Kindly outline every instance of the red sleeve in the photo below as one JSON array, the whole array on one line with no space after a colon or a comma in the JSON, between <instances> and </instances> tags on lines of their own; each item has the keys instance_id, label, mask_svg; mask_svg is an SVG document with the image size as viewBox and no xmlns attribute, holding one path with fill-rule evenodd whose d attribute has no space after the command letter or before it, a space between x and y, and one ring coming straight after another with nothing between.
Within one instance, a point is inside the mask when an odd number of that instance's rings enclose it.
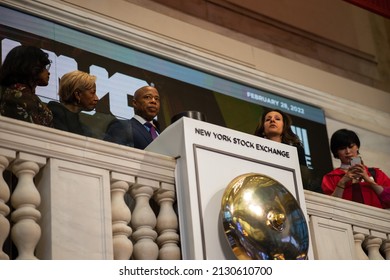
<instances>
[{"instance_id":1,"label":"red sleeve","mask_svg":"<svg viewBox=\"0 0 390 280\"><path fill-rule=\"evenodd\" d=\"M383 171L378 168L375 168L376 172L375 180L377 183L378 184L384 187L390 187L390 179Z\"/></svg>"},{"instance_id":2,"label":"red sleeve","mask_svg":"<svg viewBox=\"0 0 390 280\"><path fill-rule=\"evenodd\" d=\"M379 196L380 199L384 208L390 208L390 179L384 172L377 168L375 168L376 170L376 176L375 181L376 181L378 185L382 186L384 189L382 193Z\"/></svg>"},{"instance_id":3,"label":"red sleeve","mask_svg":"<svg viewBox=\"0 0 390 280\"><path fill-rule=\"evenodd\" d=\"M340 179L336 176L333 176L329 173L323 176L321 187L324 193L324 194L331 195L334 191L336 187L339 180Z\"/></svg>"},{"instance_id":4,"label":"red sleeve","mask_svg":"<svg viewBox=\"0 0 390 280\"><path fill-rule=\"evenodd\" d=\"M386 189L385 187L383 191L379 196L379 198L384 208L390 208L390 187L386 187Z\"/></svg>"}]
</instances>

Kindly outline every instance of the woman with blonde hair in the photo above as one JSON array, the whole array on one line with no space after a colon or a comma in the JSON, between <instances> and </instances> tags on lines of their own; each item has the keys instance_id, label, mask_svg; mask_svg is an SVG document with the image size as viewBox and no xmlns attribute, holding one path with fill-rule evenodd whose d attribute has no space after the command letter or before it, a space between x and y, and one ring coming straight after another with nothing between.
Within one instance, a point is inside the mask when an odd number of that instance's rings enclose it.
<instances>
[{"instance_id":1,"label":"woman with blonde hair","mask_svg":"<svg viewBox=\"0 0 390 280\"><path fill-rule=\"evenodd\" d=\"M99 99L96 93L96 77L85 72L76 70L63 75L60 81L59 88L59 93L60 103L52 101L47 104L53 113L54 123L54 127L58 129L87 136L91 136L89 129L80 122L79 115L80 111L90 111L94 110Z\"/></svg>"}]
</instances>

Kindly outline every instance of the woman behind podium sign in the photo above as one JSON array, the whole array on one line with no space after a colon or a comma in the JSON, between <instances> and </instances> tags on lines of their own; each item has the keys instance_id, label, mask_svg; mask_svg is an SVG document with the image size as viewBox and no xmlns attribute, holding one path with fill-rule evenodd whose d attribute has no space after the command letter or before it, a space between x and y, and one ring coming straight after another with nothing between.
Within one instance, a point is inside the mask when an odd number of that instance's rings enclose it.
<instances>
[{"instance_id":1,"label":"woman behind podium sign","mask_svg":"<svg viewBox=\"0 0 390 280\"><path fill-rule=\"evenodd\" d=\"M301 166L306 166L305 153L302 145L300 140L297 135L293 132L291 128L292 120L288 115L281 111L276 109L272 109L264 112L259 122L254 134L257 136L281 143L291 145L296 147L298 152L299 162Z\"/></svg>"},{"instance_id":2,"label":"woman behind podium sign","mask_svg":"<svg viewBox=\"0 0 390 280\"><path fill-rule=\"evenodd\" d=\"M359 151L360 145L360 141L356 133L350 130L345 129L341 129L333 133L330 146L333 156L341 161L341 165L324 176L322 182L322 188L324 193L330 195L380 208L390 208L390 178L384 172L377 168L367 168L361 159Z\"/></svg>"},{"instance_id":3,"label":"woman behind podium sign","mask_svg":"<svg viewBox=\"0 0 390 280\"><path fill-rule=\"evenodd\" d=\"M292 121L289 115L279 110L275 109L271 109L264 112L259 122L254 134L257 136L281 143L291 145L296 147L297 149L302 179L303 187L306 189L311 190L317 192L322 192L321 186L321 177L316 176L312 169L308 169L306 162L304 149L298 136L291 130Z\"/></svg>"}]
</instances>

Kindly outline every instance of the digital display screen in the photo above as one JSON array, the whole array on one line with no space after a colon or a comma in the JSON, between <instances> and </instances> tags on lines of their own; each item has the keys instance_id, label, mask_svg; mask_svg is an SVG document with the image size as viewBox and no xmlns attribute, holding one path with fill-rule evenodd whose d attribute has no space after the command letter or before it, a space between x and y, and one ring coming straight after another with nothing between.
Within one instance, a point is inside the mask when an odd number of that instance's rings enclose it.
<instances>
[{"instance_id":1,"label":"digital display screen","mask_svg":"<svg viewBox=\"0 0 390 280\"><path fill-rule=\"evenodd\" d=\"M58 99L58 83L63 74L78 69L96 76L97 94L100 100L96 110L83 115L82 121L95 129L97 138L102 138L108 123L115 118L130 119L134 114L131 102L134 91L143 85L154 85L160 93L161 107L158 119L162 129L170 125L172 117L179 113L187 111L200 111L205 115L207 122L246 133L253 134L263 111L269 108L277 108L289 114L293 121L293 130L301 139L305 149L307 165L313 173L318 185L318 180L332 168L324 113L322 109L269 92L227 79L154 55L126 46L34 16L0 6L0 34L1 62L12 48L21 44L37 46L49 54L49 58L53 61L50 71L50 79L48 87L38 87L36 92L44 102Z\"/></svg>"}]
</instances>

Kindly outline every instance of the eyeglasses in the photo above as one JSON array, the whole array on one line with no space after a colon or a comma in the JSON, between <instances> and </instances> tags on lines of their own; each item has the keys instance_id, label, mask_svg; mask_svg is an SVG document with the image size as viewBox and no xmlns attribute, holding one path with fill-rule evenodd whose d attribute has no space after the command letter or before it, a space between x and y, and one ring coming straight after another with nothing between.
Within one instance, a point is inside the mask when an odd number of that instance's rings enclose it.
<instances>
[{"instance_id":1,"label":"eyeglasses","mask_svg":"<svg viewBox=\"0 0 390 280\"><path fill-rule=\"evenodd\" d=\"M53 60L49 60L49 62L46 66L45 64L45 69L49 71L51 67L52 61Z\"/></svg>"}]
</instances>

